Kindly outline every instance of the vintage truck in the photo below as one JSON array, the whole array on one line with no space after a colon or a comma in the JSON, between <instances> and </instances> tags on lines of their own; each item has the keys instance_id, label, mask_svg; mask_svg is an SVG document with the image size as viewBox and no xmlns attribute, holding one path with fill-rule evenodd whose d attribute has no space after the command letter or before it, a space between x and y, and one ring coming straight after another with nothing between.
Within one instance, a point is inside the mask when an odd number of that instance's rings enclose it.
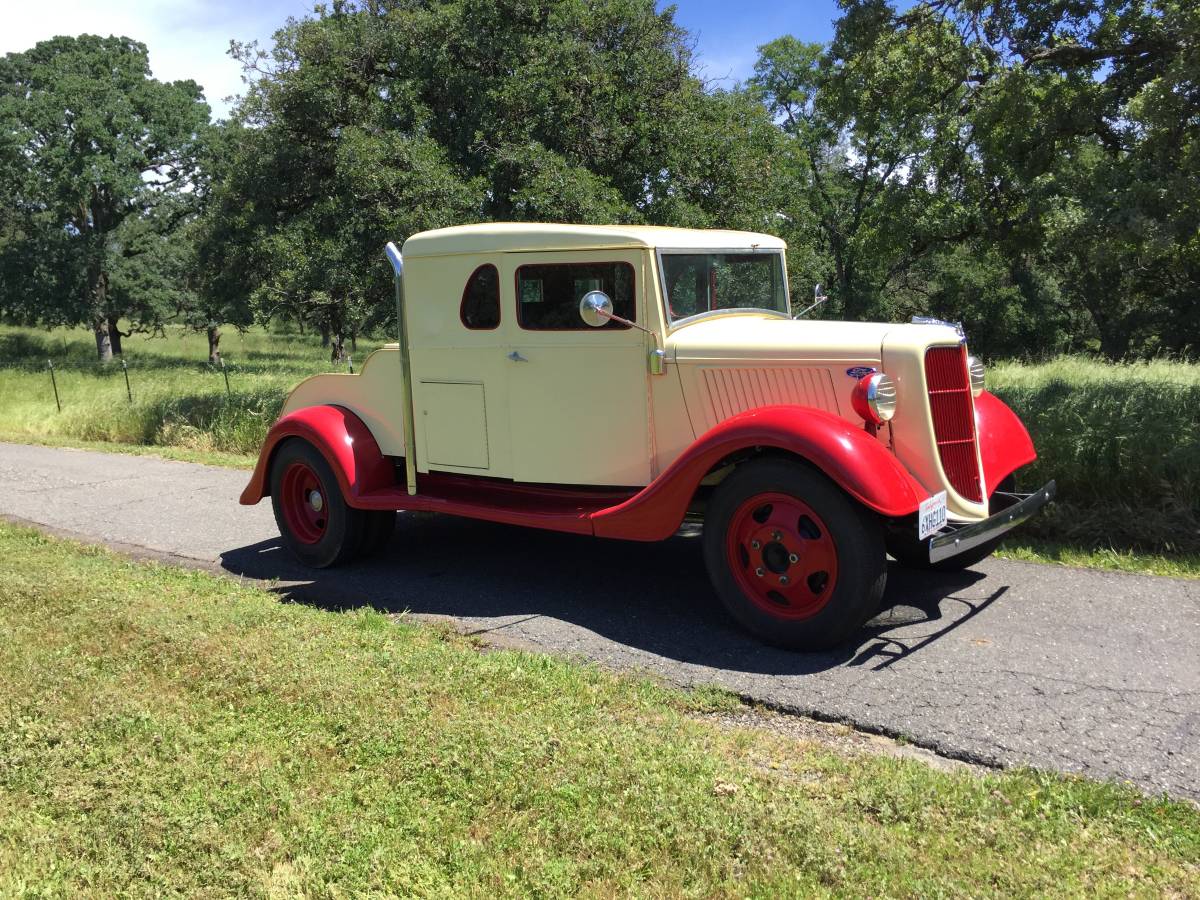
<instances>
[{"instance_id":1,"label":"vintage truck","mask_svg":"<svg viewBox=\"0 0 1200 900\"><path fill-rule=\"evenodd\" d=\"M649 227L483 223L424 232L386 250L394 270L400 341L370 354L358 374L320 374L296 386L271 430L240 502L253 505L269 494L284 543L308 567L329 567L381 549L392 534L397 510L421 510L625 540L664 541L688 522L701 523L705 561L715 591L734 618L762 640L809 651L842 642L875 613L884 590L888 552L906 565L940 569L968 567L990 553L1001 536L1053 499L1053 482L1028 495L1013 492L1013 472L1036 458L1029 434L1012 411L984 388L984 369L969 353L961 330L947 323L887 324L809 320L793 314L782 240L765 234Z\"/></svg>"}]
</instances>

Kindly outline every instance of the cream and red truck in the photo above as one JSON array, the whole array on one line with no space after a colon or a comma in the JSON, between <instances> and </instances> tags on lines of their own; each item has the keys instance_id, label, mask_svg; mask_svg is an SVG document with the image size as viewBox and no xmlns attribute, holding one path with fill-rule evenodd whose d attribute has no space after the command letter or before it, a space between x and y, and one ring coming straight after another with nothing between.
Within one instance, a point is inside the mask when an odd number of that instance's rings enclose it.
<instances>
[{"instance_id":1,"label":"cream and red truck","mask_svg":"<svg viewBox=\"0 0 1200 900\"><path fill-rule=\"evenodd\" d=\"M765 642L811 651L844 641L875 613L885 586L888 552L904 565L938 569L965 568L989 554L1001 536L1053 499L1053 481L1028 495L1013 492L1013 473L1036 458L1030 437L1014 412L984 388L984 373L957 326L935 321L901 324L821 321L793 314L782 240L765 234L649 227L495 223L422 232L385 251L394 268L400 340L371 354L357 374L318 374L294 388L270 432L241 503L253 505L269 494L284 543L307 567L337 566L387 545L398 511L421 510L624 540L663 541L689 522L700 522L706 564L715 592L735 619Z\"/></svg>"}]
</instances>

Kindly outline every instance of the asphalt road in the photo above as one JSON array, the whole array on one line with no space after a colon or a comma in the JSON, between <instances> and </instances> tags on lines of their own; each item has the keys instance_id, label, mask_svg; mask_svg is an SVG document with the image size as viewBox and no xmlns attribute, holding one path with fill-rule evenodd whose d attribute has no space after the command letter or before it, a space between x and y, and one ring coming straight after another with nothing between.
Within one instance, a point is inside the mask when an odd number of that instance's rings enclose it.
<instances>
[{"instance_id":1,"label":"asphalt road","mask_svg":"<svg viewBox=\"0 0 1200 900\"><path fill-rule=\"evenodd\" d=\"M276 583L269 587L281 596L335 610L366 603L387 611L448 617L495 642L588 658L608 667L643 670L680 685L716 684L776 707L911 740L947 756L1003 766L1025 765L1132 782L1146 790L1200 800L1200 582L992 560L958 575L918 575L893 566L883 609L852 644L828 653L804 655L764 647L739 631L723 613L705 578L699 542L692 536L649 545L586 538L423 514L402 516L385 557L341 570L315 572L297 567L280 546L269 502L247 509L236 502L249 473L141 457L0 443L0 514L121 550Z\"/></svg>"}]
</instances>

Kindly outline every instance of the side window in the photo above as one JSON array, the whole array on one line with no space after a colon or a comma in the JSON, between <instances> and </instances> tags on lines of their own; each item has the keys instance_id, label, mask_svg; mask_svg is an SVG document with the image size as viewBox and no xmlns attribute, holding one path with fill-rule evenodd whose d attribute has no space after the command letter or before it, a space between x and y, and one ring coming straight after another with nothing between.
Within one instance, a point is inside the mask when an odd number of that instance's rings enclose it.
<instances>
[{"instance_id":1,"label":"side window","mask_svg":"<svg viewBox=\"0 0 1200 900\"><path fill-rule=\"evenodd\" d=\"M593 330L580 319L579 304L584 294L594 290L603 291L612 299L614 313L632 321L636 321L634 270L628 263L588 263L522 265L517 271L517 292L518 322L523 330ZM626 329L624 325L610 321L601 328Z\"/></svg>"},{"instance_id":2,"label":"side window","mask_svg":"<svg viewBox=\"0 0 1200 900\"><path fill-rule=\"evenodd\" d=\"M500 318L499 276L496 267L490 264L485 264L476 269L470 277L464 290L460 307L460 319L467 329L484 330L495 329L499 324Z\"/></svg>"}]
</instances>

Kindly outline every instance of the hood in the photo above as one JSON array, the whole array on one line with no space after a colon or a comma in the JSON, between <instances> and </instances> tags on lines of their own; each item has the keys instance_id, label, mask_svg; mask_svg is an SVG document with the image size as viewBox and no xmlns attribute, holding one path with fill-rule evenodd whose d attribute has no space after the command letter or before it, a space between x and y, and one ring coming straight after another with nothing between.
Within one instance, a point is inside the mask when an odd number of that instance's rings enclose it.
<instances>
[{"instance_id":1,"label":"hood","mask_svg":"<svg viewBox=\"0 0 1200 900\"><path fill-rule=\"evenodd\" d=\"M786 319L766 315L735 314L695 321L680 328L671 334L667 342L668 357L680 363L717 361L754 360L758 362L802 360L806 362L843 361L859 364L880 362L886 337L889 344L913 347L959 342L957 333L949 326Z\"/></svg>"}]
</instances>

